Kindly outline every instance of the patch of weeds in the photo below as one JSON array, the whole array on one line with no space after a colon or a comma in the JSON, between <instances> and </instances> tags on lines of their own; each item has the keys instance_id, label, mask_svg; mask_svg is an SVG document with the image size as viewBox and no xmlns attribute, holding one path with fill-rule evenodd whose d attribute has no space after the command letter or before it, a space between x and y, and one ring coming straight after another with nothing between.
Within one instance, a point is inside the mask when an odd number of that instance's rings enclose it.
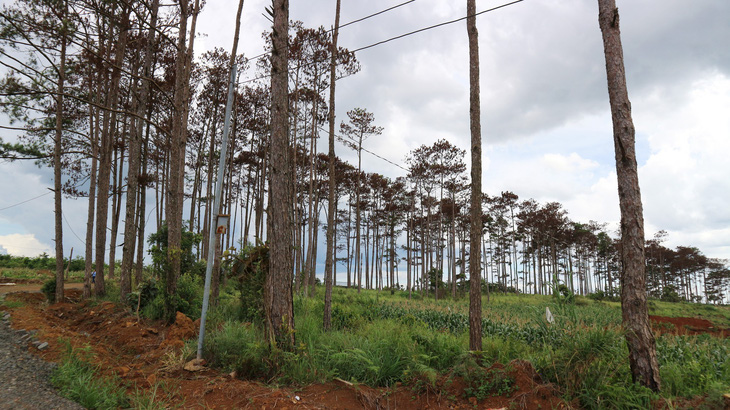
<instances>
[{"instance_id":1,"label":"patch of weeds","mask_svg":"<svg viewBox=\"0 0 730 410\"><path fill-rule=\"evenodd\" d=\"M724 393L725 393L728 386L720 382L712 382L709 387L706 398L699 408L702 410L710 410L715 409L726 408Z\"/></svg>"},{"instance_id":2,"label":"patch of weeds","mask_svg":"<svg viewBox=\"0 0 730 410\"><path fill-rule=\"evenodd\" d=\"M20 301L10 301L6 300L2 299L4 300L0 300L0 305L4 306L9 309L13 309L17 308L22 307L26 304Z\"/></svg>"},{"instance_id":3,"label":"patch of weeds","mask_svg":"<svg viewBox=\"0 0 730 410\"><path fill-rule=\"evenodd\" d=\"M193 340L188 340L181 349L174 349L165 353L161 360L162 364L160 370L167 372L172 372L182 370L187 361L196 355L196 345L193 345Z\"/></svg>"},{"instance_id":4,"label":"patch of weeds","mask_svg":"<svg viewBox=\"0 0 730 410\"><path fill-rule=\"evenodd\" d=\"M518 389L515 379L508 374L508 368L495 368L487 369L477 366L469 366L464 369L462 374L467 385L465 389L465 395L468 397L474 397L480 401L491 396L509 396Z\"/></svg>"},{"instance_id":5,"label":"patch of weeds","mask_svg":"<svg viewBox=\"0 0 730 410\"><path fill-rule=\"evenodd\" d=\"M167 383L158 381L147 391L135 388L135 392L131 398L132 408L144 410L161 410L181 407L185 404L179 402L178 391L173 391Z\"/></svg>"},{"instance_id":6,"label":"patch of weeds","mask_svg":"<svg viewBox=\"0 0 730 410\"><path fill-rule=\"evenodd\" d=\"M91 364L94 359L89 346L75 350L66 339L59 341L65 345L66 351L64 359L53 372L51 380L53 384L63 396L80 404L86 408L93 409L104 409L125 408L129 407L130 403L126 395L126 390L120 386L121 382L118 378L103 377L98 374L99 367Z\"/></svg>"},{"instance_id":7,"label":"patch of weeds","mask_svg":"<svg viewBox=\"0 0 730 410\"><path fill-rule=\"evenodd\" d=\"M415 394L421 394L429 392L436 392L436 383L438 375L436 370L420 363L414 363L412 368L407 369L404 373L405 379L410 386L411 391ZM423 361L429 361L427 359Z\"/></svg>"}]
</instances>

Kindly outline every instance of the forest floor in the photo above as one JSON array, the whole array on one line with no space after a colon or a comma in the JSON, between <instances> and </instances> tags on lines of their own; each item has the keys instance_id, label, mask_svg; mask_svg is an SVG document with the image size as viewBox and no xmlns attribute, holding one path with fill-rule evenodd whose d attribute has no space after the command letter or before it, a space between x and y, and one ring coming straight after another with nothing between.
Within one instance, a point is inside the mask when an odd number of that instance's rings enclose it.
<instances>
[{"instance_id":1,"label":"forest floor","mask_svg":"<svg viewBox=\"0 0 730 410\"><path fill-rule=\"evenodd\" d=\"M447 375L439 377L435 387L428 383L409 385L398 384L389 388L373 388L341 380L307 386L272 386L258 381L242 380L231 374L208 368L196 371L184 370L185 358L180 352L185 340L196 337L199 324L179 313L175 323L169 326L139 318L123 307L110 302L83 301L79 289L67 290L65 302L48 305L42 293L19 292L6 294L5 300L12 303L0 306L11 314L11 326L15 329L36 330L36 339L48 342L50 346L42 352L29 342L27 349L47 361L60 362L69 345L76 349L90 348L101 373L107 376L116 376L131 392L145 390L167 406L182 408L322 409L506 409L510 408L533 409L575 408L577 403L567 403L560 398L559 390L553 385L543 383L529 362L515 360L506 368L499 363L493 366L503 368L515 380L516 390L504 396L491 396L479 401L465 394L466 385L459 377ZM651 316L655 331L682 334L708 333L720 337L729 337L730 330L717 328L708 320L689 318L671 318Z\"/></svg>"}]
</instances>

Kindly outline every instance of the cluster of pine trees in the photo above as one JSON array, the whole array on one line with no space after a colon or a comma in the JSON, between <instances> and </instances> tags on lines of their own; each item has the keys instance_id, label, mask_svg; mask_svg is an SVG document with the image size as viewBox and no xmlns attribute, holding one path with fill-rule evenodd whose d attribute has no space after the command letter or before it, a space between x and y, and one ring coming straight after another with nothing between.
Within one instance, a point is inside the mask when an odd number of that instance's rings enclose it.
<instances>
[{"instance_id":1,"label":"cluster of pine trees","mask_svg":"<svg viewBox=\"0 0 730 410\"><path fill-rule=\"evenodd\" d=\"M268 52L253 60L216 48L194 59L197 19L204 2L197 0L163 3L159 0L18 0L0 10L0 53L7 73L0 82L0 107L22 133L18 143L1 142L0 157L7 159L33 159L53 167L56 223L57 301L63 298L63 262L62 195L89 200L85 243L86 297L91 295L90 273L96 270L95 294L105 294L105 256L112 274L117 258L117 236L123 237L120 277L122 299L141 278L145 231L166 232L166 267L163 278L168 294L174 294L181 269L183 231L207 233L218 214L230 214L230 228L212 251L205 240L193 250L197 258L246 243L272 242L270 297L314 290L319 242L327 243L327 286L338 280L337 267L344 268L339 280L360 288L405 288L439 295L456 292L471 277L471 290L480 289L479 280L501 284L501 288L543 294L562 283L575 293L617 293L624 266L622 240L611 237L604 224L571 222L560 203L541 204L506 191L497 195L481 194L481 164L472 160L471 178L466 177L465 151L444 140L412 150L407 157L407 175L393 179L362 170L363 142L384 132L371 112L353 106L336 131L334 115L335 79L356 74L361 68L353 52L337 46L338 0L335 29L307 28L300 22L288 22L288 2L276 0L268 11L273 19L273 30L264 34ZM648 293L660 296L673 292L684 299L723 302L728 296L730 275L724 261L707 259L694 247L667 249L660 234L645 245ZM230 124L230 146L222 181L216 181L231 64L238 66ZM480 158L478 48L470 47L472 83L472 158ZM279 306L271 299L266 307L271 327L294 326L290 303ZM334 138L357 153L357 166L340 160L334 153ZM472 15L467 24L470 44L477 45L473 1L467 1ZM214 184L223 183L222 208L213 210ZM273 338L282 341L287 331L274 329ZM146 227L148 213L154 213L156 226ZM325 155L320 138L326 138L329 149ZM405 269L406 283L400 283L401 269ZM482 275L469 275L475 265ZM326 231L327 240L321 241L319 231Z\"/></svg>"}]
</instances>

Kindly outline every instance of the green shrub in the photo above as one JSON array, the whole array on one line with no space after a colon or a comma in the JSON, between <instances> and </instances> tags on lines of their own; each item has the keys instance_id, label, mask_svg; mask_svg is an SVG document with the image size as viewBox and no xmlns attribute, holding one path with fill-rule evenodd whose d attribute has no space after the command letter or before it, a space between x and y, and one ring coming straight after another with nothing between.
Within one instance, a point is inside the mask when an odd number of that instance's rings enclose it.
<instances>
[{"instance_id":1,"label":"green shrub","mask_svg":"<svg viewBox=\"0 0 730 410\"><path fill-rule=\"evenodd\" d=\"M152 263L155 275L159 279L164 279L167 274L170 270L167 259L168 247L168 228L166 222L163 222L161 228L156 232L149 235L148 240L150 247L148 251L152 258ZM196 266L196 261L192 250L202 239L202 235L191 232L187 229L187 226L183 226L181 236L181 248L180 261L182 274L191 272L200 273L200 265ZM203 273L206 265L203 263Z\"/></svg>"},{"instance_id":2,"label":"green shrub","mask_svg":"<svg viewBox=\"0 0 730 410\"><path fill-rule=\"evenodd\" d=\"M156 298L159 292L156 279L150 279L143 282L138 285L138 290L129 294L127 298L127 304L135 311L138 307L141 310Z\"/></svg>"},{"instance_id":3,"label":"green shrub","mask_svg":"<svg viewBox=\"0 0 730 410\"><path fill-rule=\"evenodd\" d=\"M666 302L678 303L684 300L682 298L678 293L674 286L668 285L670 286L666 286L662 289L662 293L659 299Z\"/></svg>"},{"instance_id":4,"label":"green shrub","mask_svg":"<svg viewBox=\"0 0 730 410\"><path fill-rule=\"evenodd\" d=\"M142 314L146 317L154 320L161 319L170 319L165 317L166 313L165 308L165 298L172 298L171 304L176 307L176 310L184 314L194 320L200 317L202 307L203 287L201 278L188 273L180 276L178 280L176 294L171 296L167 294L164 288L164 283L157 281L157 289L156 296L141 309Z\"/></svg>"},{"instance_id":5,"label":"green shrub","mask_svg":"<svg viewBox=\"0 0 730 410\"><path fill-rule=\"evenodd\" d=\"M553 298L560 304L575 304L575 296L573 292L564 284L559 284L554 287L553 292Z\"/></svg>"},{"instance_id":6,"label":"green shrub","mask_svg":"<svg viewBox=\"0 0 730 410\"><path fill-rule=\"evenodd\" d=\"M263 244L256 246L245 246L241 251L239 255L235 256L230 271L230 276L236 280L237 284L236 288L240 293L241 310L240 315L242 320L258 324L263 324L264 320L264 303L263 299L265 280L268 273L269 261L269 249L267 244Z\"/></svg>"},{"instance_id":7,"label":"green shrub","mask_svg":"<svg viewBox=\"0 0 730 410\"><path fill-rule=\"evenodd\" d=\"M42 284L41 292L45 295L48 302L51 303L55 303L56 280L55 277Z\"/></svg>"},{"instance_id":8,"label":"green shrub","mask_svg":"<svg viewBox=\"0 0 730 410\"><path fill-rule=\"evenodd\" d=\"M595 292L587 295L588 298L597 301L605 301L620 302L620 296L614 293L609 292L605 292L601 290L598 290Z\"/></svg>"}]
</instances>

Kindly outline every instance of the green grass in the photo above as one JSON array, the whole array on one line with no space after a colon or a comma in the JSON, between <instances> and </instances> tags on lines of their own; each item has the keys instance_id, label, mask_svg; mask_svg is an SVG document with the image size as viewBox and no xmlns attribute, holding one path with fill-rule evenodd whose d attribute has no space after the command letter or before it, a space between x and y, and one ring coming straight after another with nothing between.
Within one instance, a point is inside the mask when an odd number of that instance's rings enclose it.
<instances>
[{"instance_id":1,"label":"green grass","mask_svg":"<svg viewBox=\"0 0 730 410\"><path fill-rule=\"evenodd\" d=\"M27 281L35 283L42 283L55 277L55 272L50 270L25 268L23 267L5 267L0 269L0 278L6 281ZM84 271L70 271L68 277L68 281L74 283L83 282L84 275Z\"/></svg>"},{"instance_id":2,"label":"green grass","mask_svg":"<svg viewBox=\"0 0 730 410\"><path fill-rule=\"evenodd\" d=\"M4 306L10 309L14 309L16 308L23 307L24 303L20 301L10 301L2 299L0 299L0 305Z\"/></svg>"},{"instance_id":3,"label":"green grass","mask_svg":"<svg viewBox=\"0 0 730 410\"><path fill-rule=\"evenodd\" d=\"M69 343L65 341L67 348L66 354L63 360L53 372L52 377L52 383L64 397L74 401L89 409L106 409L127 408L131 404L126 395L126 389L122 387L120 380L114 378L100 377L98 373L98 367L91 364L93 359L89 348L77 350L72 348Z\"/></svg>"},{"instance_id":4,"label":"green grass","mask_svg":"<svg viewBox=\"0 0 730 410\"><path fill-rule=\"evenodd\" d=\"M61 395L79 404L88 409L118 409L122 408L149 409L153 410L170 408L176 394L167 384L157 383L149 390L141 390L134 385L134 394L127 395L127 386L118 376L108 377L100 374L98 365L93 364L94 358L89 346L81 349L74 349L67 340L59 339L61 343L65 345L66 351L61 363L54 369L51 379L52 384L57 388Z\"/></svg>"},{"instance_id":5,"label":"green grass","mask_svg":"<svg viewBox=\"0 0 730 410\"><path fill-rule=\"evenodd\" d=\"M236 319L236 312L240 311L235 291L224 288L220 305L211 312L210 331L205 344L205 355L210 362L227 371L236 369L243 378L256 378L273 384L300 385L339 378L372 386L390 386L397 382L432 383L437 375L459 373L468 376L471 395L507 394L511 386L504 374L490 375L485 370L495 363L506 365L515 358L531 362L544 381L554 383L567 401L577 399L584 408L646 408L661 397L669 401L728 390L730 382L730 341L707 336L692 337L660 336L656 341L665 389L658 395L631 382L626 343L621 330L620 304L577 298L575 305L557 303L551 296L508 295L492 294L490 302L483 301L483 346L478 366L467 371L462 367L470 356L468 349L468 299L434 301L417 297L409 301L404 291L394 294L336 288L333 292L333 330L327 333L322 330L323 289L318 288L316 298L294 297L297 348L292 352L271 351L266 342L262 330L255 325L242 323ZM685 315L696 315L700 312L717 313L714 306L691 305L683 310ZM556 323L548 324L545 319L545 307L552 311Z\"/></svg>"}]
</instances>

